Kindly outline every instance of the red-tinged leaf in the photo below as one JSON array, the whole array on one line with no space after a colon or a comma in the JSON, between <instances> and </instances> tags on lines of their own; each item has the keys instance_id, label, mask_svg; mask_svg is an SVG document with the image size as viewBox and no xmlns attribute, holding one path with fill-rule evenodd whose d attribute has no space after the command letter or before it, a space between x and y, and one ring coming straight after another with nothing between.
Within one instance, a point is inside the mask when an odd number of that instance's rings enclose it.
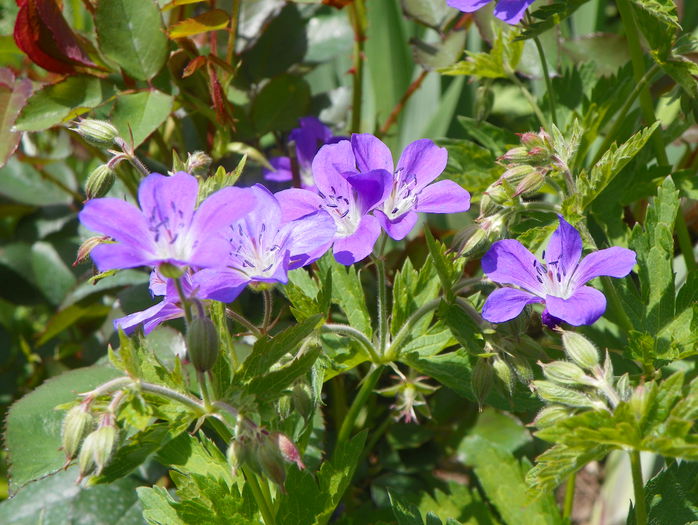
<instances>
[{"instance_id":1,"label":"red-tinged leaf","mask_svg":"<svg viewBox=\"0 0 698 525\"><path fill-rule=\"evenodd\" d=\"M201 14L195 17L186 19L179 22L170 27L168 34L171 39L183 38L207 32L224 29L229 23L229 15L224 11L220 9L215 9Z\"/></svg>"},{"instance_id":2,"label":"red-tinged leaf","mask_svg":"<svg viewBox=\"0 0 698 525\"><path fill-rule=\"evenodd\" d=\"M197 56L195 59L191 60L187 66L184 69L181 76L182 78L186 78L190 76L194 73L201 67L205 65L207 61L205 56Z\"/></svg>"},{"instance_id":3,"label":"red-tinged leaf","mask_svg":"<svg viewBox=\"0 0 698 525\"><path fill-rule=\"evenodd\" d=\"M236 70L232 65L225 61L214 55L208 55L208 61L218 66L225 71L231 74L235 74Z\"/></svg>"},{"instance_id":4,"label":"red-tinged leaf","mask_svg":"<svg viewBox=\"0 0 698 525\"><path fill-rule=\"evenodd\" d=\"M30 0L29 5L34 7L35 11L29 10L32 15L36 14L38 23L44 25L40 29L40 37L39 44L44 51L58 60L68 60L73 62L77 65L92 67L96 66L82 48L75 34L68 24L55 0Z\"/></svg>"},{"instance_id":5,"label":"red-tinged leaf","mask_svg":"<svg viewBox=\"0 0 698 525\"><path fill-rule=\"evenodd\" d=\"M72 63L64 63L55 59L46 53L39 47L38 42L39 37L37 29L33 27L30 21L29 8L29 3L32 0L23 0L25 3L21 5L16 19L13 36L18 47L36 64L50 72L70 74L76 71Z\"/></svg>"},{"instance_id":6,"label":"red-tinged leaf","mask_svg":"<svg viewBox=\"0 0 698 525\"><path fill-rule=\"evenodd\" d=\"M322 3L329 6L339 9L341 9L352 2L354 0L322 0Z\"/></svg>"},{"instance_id":7,"label":"red-tinged leaf","mask_svg":"<svg viewBox=\"0 0 698 525\"><path fill-rule=\"evenodd\" d=\"M162 7L160 11L167 11L179 6L197 3L200 3L207 0L173 0Z\"/></svg>"},{"instance_id":8,"label":"red-tinged leaf","mask_svg":"<svg viewBox=\"0 0 698 525\"><path fill-rule=\"evenodd\" d=\"M227 124L234 125L233 119L228 111L228 102L224 94L223 89L218 79L217 74L213 65L209 63L208 65L209 79L209 87L214 108L218 120L220 124Z\"/></svg>"},{"instance_id":9,"label":"red-tinged leaf","mask_svg":"<svg viewBox=\"0 0 698 525\"><path fill-rule=\"evenodd\" d=\"M19 113L22 108L31 94L32 90L32 84L30 80L25 78L16 80L12 71L7 68L0 68L0 167L2 167L10 156L14 153L19 143L21 136L21 132L11 130Z\"/></svg>"},{"instance_id":10,"label":"red-tinged leaf","mask_svg":"<svg viewBox=\"0 0 698 525\"><path fill-rule=\"evenodd\" d=\"M32 61L46 70L57 73L74 73L79 69L98 67L90 59L83 49L77 37L67 23L58 4L53 0L23 0L15 23L14 34L15 41L20 49L25 52Z\"/></svg>"}]
</instances>

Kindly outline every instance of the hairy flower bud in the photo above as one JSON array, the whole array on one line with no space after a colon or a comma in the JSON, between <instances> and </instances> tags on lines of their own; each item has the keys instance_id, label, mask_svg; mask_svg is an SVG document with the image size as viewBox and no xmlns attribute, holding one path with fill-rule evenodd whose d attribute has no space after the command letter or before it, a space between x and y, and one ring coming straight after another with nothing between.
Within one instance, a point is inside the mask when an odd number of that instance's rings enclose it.
<instances>
[{"instance_id":1,"label":"hairy flower bud","mask_svg":"<svg viewBox=\"0 0 698 525\"><path fill-rule=\"evenodd\" d=\"M110 122L94 119L83 119L77 122L77 126L71 129L79 134L86 140L94 145L104 147L112 145L118 136L118 131Z\"/></svg>"},{"instance_id":2,"label":"hairy flower bud","mask_svg":"<svg viewBox=\"0 0 698 525\"><path fill-rule=\"evenodd\" d=\"M296 464L299 469L303 470L305 467L300 454L296 446L288 437L281 433L275 433L271 435L276 441L279 450L282 456L287 462Z\"/></svg>"},{"instance_id":3,"label":"hairy flower bud","mask_svg":"<svg viewBox=\"0 0 698 525\"><path fill-rule=\"evenodd\" d=\"M109 237L105 236L92 236L85 240L79 247L77 252L76 259L71 266L76 266L81 263L85 261L89 256L92 250L95 247L109 240Z\"/></svg>"},{"instance_id":4,"label":"hairy flower bud","mask_svg":"<svg viewBox=\"0 0 698 525\"><path fill-rule=\"evenodd\" d=\"M313 397L310 386L304 382L297 382L292 389L291 398L292 405L295 411L297 411L306 421L312 416L314 408Z\"/></svg>"},{"instance_id":5,"label":"hairy flower bud","mask_svg":"<svg viewBox=\"0 0 698 525\"><path fill-rule=\"evenodd\" d=\"M520 355L513 355L507 358L511 367L519 381L527 385L532 381L534 376L532 368L528 360Z\"/></svg>"},{"instance_id":6,"label":"hairy flower bud","mask_svg":"<svg viewBox=\"0 0 698 525\"><path fill-rule=\"evenodd\" d=\"M62 433L62 448L65 454L67 461L73 459L76 455L84 438L90 433L94 425L94 419L87 404L82 403L71 408L66 415L63 422Z\"/></svg>"},{"instance_id":7,"label":"hairy flower bud","mask_svg":"<svg viewBox=\"0 0 698 525\"><path fill-rule=\"evenodd\" d=\"M564 407L560 405L551 405L543 408L536 416L532 424L538 428L542 428L550 426L555 423L570 417L572 413L569 408Z\"/></svg>"},{"instance_id":8,"label":"hairy flower bud","mask_svg":"<svg viewBox=\"0 0 698 525\"><path fill-rule=\"evenodd\" d=\"M522 179L515 188L514 197L525 196L536 192L545 184L545 176L540 170L534 170Z\"/></svg>"},{"instance_id":9,"label":"hairy flower bud","mask_svg":"<svg viewBox=\"0 0 698 525\"><path fill-rule=\"evenodd\" d=\"M205 372L213 368L219 353L219 340L217 331L213 322L208 317L197 317L192 321L187 330L187 346L189 358L196 370L201 372Z\"/></svg>"},{"instance_id":10,"label":"hairy flower bud","mask_svg":"<svg viewBox=\"0 0 698 525\"><path fill-rule=\"evenodd\" d=\"M494 370L488 359L478 359L473 369L471 380L471 386L479 407L479 410L482 411L482 405L490 392L494 382Z\"/></svg>"},{"instance_id":11,"label":"hairy flower bud","mask_svg":"<svg viewBox=\"0 0 698 525\"><path fill-rule=\"evenodd\" d=\"M543 369L544 376L549 380L562 385L587 385L594 384L594 380L585 375L584 371L578 365L565 361L555 361L550 363L538 363Z\"/></svg>"},{"instance_id":12,"label":"hairy flower bud","mask_svg":"<svg viewBox=\"0 0 698 525\"><path fill-rule=\"evenodd\" d=\"M592 399L587 395L579 391L569 388L564 387L552 382L539 380L533 382L536 391L541 399L550 402L577 408L591 408L595 409L606 408L602 401Z\"/></svg>"},{"instance_id":13,"label":"hairy flower bud","mask_svg":"<svg viewBox=\"0 0 698 525\"><path fill-rule=\"evenodd\" d=\"M81 448L78 460L81 478L90 473L94 470L96 475L99 475L110 459L118 436L118 431L113 420L113 416L109 414L103 415L98 428L86 437Z\"/></svg>"},{"instance_id":14,"label":"hairy flower bud","mask_svg":"<svg viewBox=\"0 0 698 525\"><path fill-rule=\"evenodd\" d=\"M467 230L463 232L460 241L461 245L460 254L466 256L477 254L485 248L487 244L487 234L481 227L474 225L470 225Z\"/></svg>"},{"instance_id":15,"label":"hairy flower bud","mask_svg":"<svg viewBox=\"0 0 698 525\"><path fill-rule=\"evenodd\" d=\"M562 340L565 352L569 358L581 367L587 370L599 365L599 356L596 347L582 335L578 333L570 331L564 331L562 334Z\"/></svg>"},{"instance_id":16,"label":"hairy flower bud","mask_svg":"<svg viewBox=\"0 0 698 525\"><path fill-rule=\"evenodd\" d=\"M627 401L632 395L632 389L630 385L629 379L629 375L626 373L619 377L616 383L616 390L620 397L621 401Z\"/></svg>"},{"instance_id":17,"label":"hairy flower bud","mask_svg":"<svg viewBox=\"0 0 698 525\"><path fill-rule=\"evenodd\" d=\"M496 375L504 385L509 396L513 394L515 383L515 376L513 371L511 365L499 356L495 356L492 361L492 366Z\"/></svg>"},{"instance_id":18,"label":"hairy flower bud","mask_svg":"<svg viewBox=\"0 0 698 525\"><path fill-rule=\"evenodd\" d=\"M493 202L499 205L505 205L511 200L513 193L513 188L510 188L505 179L501 179L492 184L485 190L484 194L488 196L491 200Z\"/></svg>"},{"instance_id":19,"label":"hairy flower bud","mask_svg":"<svg viewBox=\"0 0 698 525\"><path fill-rule=\"evenodd\" d=\"M513 187L514 187L527 177L537 170L531 166L527 165L516 165L506 170L500 177L499 182L507 181Z\"/></svg>"},{"instance_id":20,"label":"hairy flower bud","mask_svg":"<svg viewBox=\"0 0 698 525\"><path fill-rule=\"evenodd\" d=\"M112 187L116 179L114 171L107 164L102 164L93 170L87 178L85 189L87 199L100 198L105 196Z\"/></svg>"},{"instance_id":21,"label":"hairy flower bud","mask_svg":"<svg viewBox=\"0 0 698 525\"><path fill-rule=\"evenodd\" d=\"M518 146L509 150L499 157L499 160L506 161L512 163L524 163L528 161L529 156L528 149L522 146Z\"/></svg>"},{"instance_id":22,"label":"hairy flower bud","mask_svg":"<svg viewBox=\"0 0 698 525\"><path fill-rule=\"evenodd\" d=\"M286 474L285 471L284 458L279 448L278 442L272 435L268 435L263 440L257 452L257 458L262 469L267 477L279 486L283 486Z\"/></svg>"},{"instance_id":23,"label":"hairy flower bud","mask_svg":"<svg viewBox=\"0 0 698 525\"><path fill-rule=\"evenodd\" d=\"M208 171L212 162L212 157L201 151L197 151L189 154L186 162L184 171L194 175L205 175Z\"/></svg>"},{"instance_id":24,"label":"hairy flower bud","mask_svg":"<svg viewBox=\"0 0 698 525\"><path fill-rule=\"evenodd\" d=\"M480 200L480 210L479 218L482 219L494 214L501 208L487 193L483 193Z\"/></svg>"}]
</instances>

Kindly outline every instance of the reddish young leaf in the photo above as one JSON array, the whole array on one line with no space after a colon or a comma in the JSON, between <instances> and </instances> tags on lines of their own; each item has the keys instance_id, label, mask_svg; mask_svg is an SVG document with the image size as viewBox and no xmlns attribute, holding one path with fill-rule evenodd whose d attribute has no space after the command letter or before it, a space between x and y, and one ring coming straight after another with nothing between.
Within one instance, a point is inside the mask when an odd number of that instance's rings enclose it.
<instances>
[{"instance_id":1,"label":"reddish young leaf","mask_svg":"<svg viewBox=\"0 0 698 525\"><path fill-rule=\"evenodd\" d=\"M213 104L219 123L234 125L233 119L228 111L228 102L226 98L214 67L211 63L208 63L209 83L209 87Z\"/></svg>"},{"instance_id":2,"label":"reddish young leaf","mask_svg":"<svg viewBox=\"0 0 698 525\"><path fill-rule=\"evenodd\" d=\"M0 68L0 167L4 165L7 160L15 151L19 143L22 133L11 130L20 111L25 104L31 93L32 89L32 84L30 80L26 78L16 80L12 71L7 68Z\"/></svg>"},{"instance_id":3,"label":"reddish young leaf","mask_svg":"<svg viewBox=\"0 0 698 525\"><path fill-rule=\"evenodd\" d=\"M190 61L183 71L181 77L186 78L190 76L194 73L201 67L205 65L207 61L205 56L198 56Z\"/></svg>"}]
</instances>

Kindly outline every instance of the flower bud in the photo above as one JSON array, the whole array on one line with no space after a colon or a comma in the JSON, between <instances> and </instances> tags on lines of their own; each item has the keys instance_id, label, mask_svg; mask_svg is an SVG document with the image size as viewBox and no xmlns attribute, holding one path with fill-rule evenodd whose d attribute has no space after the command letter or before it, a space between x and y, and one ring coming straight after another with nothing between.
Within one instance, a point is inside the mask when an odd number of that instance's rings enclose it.
<instances>
[{"instance_id":1,"label":"flower bud","mask_svg":"<svg viewBox=\"0 0 698 525\"><path fill-rule=\"evenodd\" d=\"M109 240L109 237L105 236L92 236L85 240L79 247L77 252L76 259L71 266L76 266L81 263L85 261L89 256L92 250L97 246Z\"/></svg>"},{"instance_id":2,"label":"flower bud","mask_svg":"<svg viewBox=\"0 0 698 525\"><path fill-rule=\"evenodd\" d=\"M627 401L632 395L632 389L629 382L629 375L626 373L618 378L616 385L616 390L618 393L621 401Z\"/></svg>"},{"instance_id":3,"label":"flower bud","mask_svg":"<svg viewBox=\"0 0 698 525\"><path fill-rule=\"evenodd\" d=\"M514 197L525 196L534 193L540 189L545 182L545 176L540 170L534 170L521 180L516 187Z\"/></svg>"},{"instance_id":4,"label":"flower bud","mask_svg":"<svg viewBox=\"0 0 698 525\"><path fill-rule=\"evenodd\" d=\"M63 422L62 433L62 448L65 454L67 461L73 459L77 453L83 440L91 431L94 425L94 419L87 404L82 403L71 408L66 415Z\"/></svg>"},{"instance_id":5,"label":"flower bud","mask_svg":"<svg viewBox=\"0 0 698 525\"><path fill-rule=\"evenodd\" d=\"M482 405L489 394L493 385L494 375L494 370L493 368L487 359L478 359L473 370L471 378L471 386L479 407L479 410L482 411Z\"/></svg>"},{"instance_id":6,"label":"flower bud","mask_svg":"<svg viewBox=\"0 0 698 525\"><path fill-rule=\"evenodd\" d=\"M112 187L116 179L114 171L109 166L102 164L93 170L88 177L85 188L87 199L100 198L105 196Z\"/></svg>"},{"instance_id":7,"label":"flower bud","mask_svg":"<svg viewBox=\"0 0 698 525\"><path fill-rule=\"evenodd\" d=\"M298 450L292 441L288 437L281 433L274 433L272 436L276 441L279 450L282 456L287 462L296 464L299 469L303 470L305 467L300 454Z\"/></svg>"},{"instance_id":8,"label":"flower bud","mask_svg":"<svg viewBox=\"0 0 698 525\"><path fill-rule=\"evenodd\" d=\"M636 420L641 421L647 414L647 410L650 398L651 398L651 387L649 388L645 385L639 385L634 391L628 401L628 404Z\"/></svg>"},{"instance_id":9,"label":"flower bud","mask_svg":"<svg viewBox=\"0 0 698 525\"><path fill-rule=\"evenodd\" d=\"M531 174L537 171L532 166L526 165L516 165L506 170L501 176L499 180L500 182L507 181L510 185L515 186L519 184L523 180Z\"/></svg>"},{"instance_id":10,"label":"flower bud","mask_svg":"<svg viewBox=\"0 0 698 525\"><path fill-rule=\"evenodd\" d=\"M468 231L464 232L460 253L461 255L466 256L476 254L484 250L487 243L487 234L483 229L477 226L473 226Z\"/></svg>"},{"instance_id":11,"label":"flower bud","mask_svg":"<svg viewBox=\"0 0 698 525\"><path fill-rule=\"evenodd\" d=\"M491 215L497 212L501 208L487 193L483 193L480 200L480 211L479 218L482 219Z\"/></svg>"},{"instance_id":12,"label":"flower bud","mask_svg":"<svg viewBox=\"0 0 698 525\"><path fill-rule=\"evenodd\" d=\"M518 146L509 150L500 156L498 160L506 161L512 163L524 163L528 161L529 157L528 149L522 146Z\"/></svg>"},{"instance_id":13,"label":"flower bud","mask_svg":"<svg viewBox=\"0 0 698 525\"><path fill-rule=\"evenodd\" d=\"M567 408L560 405L551 405L543 408L536 416L532 424L538 428L542 428L550 426L559 421L566 419L572 415L571 411Z\"/></svg>"},{"instance_id":14,"label":"flower bud","mask_svg":"<svg viewBox=\"0 0 698 525\"><path fill-rule=\"evenodd\" d=\"M532 368L528 360L519 355L513 355L508 358L510 365L519 381L527 385L532 381L534 376Z\"/></svg>"},{"instance_id":15,"label":"flower bud","mask_svg":"<svg viewBox=\"0 0 698 525\"><path fill-rule=\"evenodd\" d=\"M232 468L234 474L240 466L247 465L256 472L260 472L261 468L254 453L255 449L255 445L253 441L247 437L239 437L239 438L232 440L227 450L227 459Z\"/></svg>"},{"instance_id":16,"label":"flower bud","mask_svg":"<svg viewBox=\"0 0 698 525\"><path fill-rule=\"evenodd\" d=\"M214 323L208 317L197 317L192 321L187 330L187 346L189 358L196 370L200 372L205 372L213 368L218 356L219 350L219 337Z\"/></svg>"},{"instance_id":17,"label":"flower bud","mask_svg":"<svg viewBox=\"0 0 698 525\"><path fill-rule=\"evenodd\" d=\"M551 403L557 403L568 406L578 408L605 408L605 405L600 401L591 399L589 396L579 391L561 386L549 381L536 380L533 384L540 398Z\"/></svg>"},{"instance_id":18,"label":"flower bud","mask_svg":"<svg viewBox=\"0 0 698 525\"><path fill-rule=\"evenodd\" d=\"M207 174L212 162L212 157L201 151L196 151L196 152L188 154L184 172L185 171L193 175L203 175Z\"/></svg>"},{"instance_id":19,"label":"flower bud","mask_svg":"<svg viewBox=\"0 0 698 525\"><path fill-rule=\"evenodd\" d=\"M599 356L596 347L583 336L578 333L570 331L564 331L562 334L562 340L565 352L569 358L582 368L589 369L599 365Z\"/></svg>"},{"instance_id":20,"label":"flower bud","mask_svg":"<svg viewBox=\"0 0 698 525\"><path fill-rule=\"evenodd\" d=\"M563 361L555 361L547 364L539 362L539 364L543 369L544 376L549 380L561 385L587 385L594 384L594 380L585 375L584 371L579 367L571 362Z\"/></svg>"},{"instance_id":21,"label":"flower bud","mask_svg":"<svg viewBox=\"0 0 698 525\"><path fill-rule=\"evenodd\" d=\"M291 395L291 400L293 408L307 421L313 415L314 405L312 392L310 386L304 382L297 382L294 386Z\"/></svg>"},{"instance_id":22,"label":"flower bud","mask_svg":"<svg viewBox=\"0 0 698 525\"><path fill-rule=\"evenodd\" d=\"M263 440L257 452L257 458L262 469L267 477L279 486L283 486L286 477L284 462L285 461L279 448L278 441L271 436L267 435Z\"/></svg>"},{"instance_id":23,"label":"flower bud","mask_svg":"<svg viewBox=\"0 0 698 525\"><path fill-rule=\"evenodd\" d=\"M508 189L505 180L500 179L500 180L492 184L488 187L484 193L486 195L495 203L499 205L504 205L510 201L512 197L513 193L513 189Z\"/></svg>"},{"instance_id":24,"label":"flower bud","mask_svg":"<svg viewBox=\"0 0 698 525\"><path fill-rule=\"evenodd\" d=\"M78 460L80 471L80 476L83 477L95 470L95 474L99 475L108 462L112 454L118 433L117 429L113 421L113 416L109 414L102 416L102 420L98 428L86 437L81 448Z\"/></svg>"},{"instance_id":25,"label":"flower bud","mask_svg":"<svg viewBox=\"0 0 698 525\"><path fill-rule=\"evenodd\" d=\"M81 135L87 141L95 145L104 147L112 145L118 136L118 130L110 123L105 121L94 119L83 119L77 122L77 126L71 129Z\"/></svg>"},{"instance_id":26,"label":"flower bud","mask_svg":"<svg viewBox=\"0 0 698 525\"><path fill-rule=\"evenodd\" d=\"M515 385L515 378L514 373L510 365L505 360L498 356L495 356L492 361L492 366L496 375L504 385L508 394L511 396L513 393Z\"/></svg>"}]
</instances>

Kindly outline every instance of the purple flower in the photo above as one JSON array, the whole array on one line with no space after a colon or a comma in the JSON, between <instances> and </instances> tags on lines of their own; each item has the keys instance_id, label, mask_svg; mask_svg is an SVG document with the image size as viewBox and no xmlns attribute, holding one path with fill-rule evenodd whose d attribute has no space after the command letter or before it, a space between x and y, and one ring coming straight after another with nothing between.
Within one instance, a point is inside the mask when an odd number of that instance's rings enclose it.
<instances>
[{"instance_id":1,"label":"purple flower","mask_svg":"<svg viewBox=\"0 0 698 525\"><path fill-rule=\"evenodd\" d=\"M375 136L368 134L355 134L351 136L352 147L356 157L359 171L385 170L392 174L392 182L387 197L374 213L389 236L396 240L401 240L411 231L418 219L417 212L432 213L451 213L468 211L470 204L470 196L468 192L452 180L444 180L431 184L445 169L448 157L447 149L436 146L431 140L421 139L413 142L407 146L401 155L395 170L391 153L387 146Z\"/></svg>"},{"instance_id":2,"label":"purple flower","mask_svg":"<svg viewBox=\"0 0 698 525\"><path fill-rule=\"evenodd\" d=\"M253 210L241 219L229 225L226 235L228 253L225 260L225 268L205 269L194 274L193 283L199 290L202 297L227 302L233 301L249 282L275 282L286 283L288 271L310 264L324 254L330 246L335 234L335 223L328 213L316 208L308 214L294 220L284 220L280 203L274 195L262 185L256 185L249 190L254 196L257 204Z\"/></svg>"},{"instance_id":3,"label":"purple flower","mask_svg":"<svg viewBox=\"0 0 698 525\"><path fill-rule=\"evenodd\" d=\"M533 0L499 0L494 9L495 16L505 22L513 25L518 23L522 18L526 9L535 1ZM446 0L449 6L464 12L469 13L476 11L491 2L493 0Z\"/></svg>"},{"instance_id":4,"label":"purple flower","mask_svg":"<svg viewBox=\"0 0 698 525\"><path fill-rule=\"evenodd\" d=\"M528 303L544 303L543 321L551 327L563 321L575 326L592 324L604 313L606 306L605 296L599 291L584 284L597 276L625 277L637 262L635 252L626 248L612 247L592 253L580 260L582 252L582 240L578 231L559 215L559 227L553 234L543 254L543 264L517 240L507 239L495 242L482 259L483 272L494 282L513 285L519 288L506 287L497 289L487 298L482 311L483 318L491 322L499 323L515 318Z\"/></svg>"},{"instance_id":5,"label":"purple flower","mask_svg":"<svg viewBox=\"0 0 698 525\"><path fill-rule=\"evenodd\" d=\"M185 316L181 306L179 295L174 284L174 280L163 277L157 270L152 270L150 278L150 289L152 296L165 296L161 302L143 311L133 313L113 321L115 330L121 329L129 336L138 326L143 325L144 333L148 334L163 322ZM190 272L185 272L182 276L181 280L183 291L188 298L195 298L196 293L192 285Z\"/></svg>"},{"instance_id":6,"label":"purple flower","mask_svg":"<svg viewBox=\"0 0 698 525\"><path fill-rule=\"evenodd\" d=\"M254 207L254 197L246 190L232 187L223 189L210 196L195 210L199 185L196 178L184 172L180 172L170 177L155 173L148 176L141 182L138 193L140 208L119 199L111 198L90 199L79 215L80 220L87 228L114 238L115 243L101 244L92 250L91 255L99 271L157 265L165 263L181 266L213 267L221 265L228 248L222 237L223 230Z\"/></svg>"},{"instance_id":7,"label":"purple flower","mask_svg":"<svg viewBox=\"0 0 698 525\"><path fill-rule=\"evenodd\" d=\"M380 234L380 224L377 218L368 213L383 202L390 191L391 173L385 169L370 169L360 173L366 164L360 156L365 152L354 150L350 141L344 140L334 144L323 146L313 160L312 171L318 193L301 189L288 189L277 194L285 220L293 220L319 210L325 210L335 222L336 228L333 251L336 260L345 265L350 265L367 257L371 252L376 241Z\"/></svg>"},{"instance_id":8,"label":"purple flower","mask_svg":"<svg viewBox=\"0 0 698 525\"><path fill-rule=\"evenodd\" d=\"M319 148L326 144L336 142L344 138L333 136L332 131L319 120L312 116L299 119L300 127L293 129L289 135L289 140L295 143L296 154L302 187L311 189L315 187L311 169L313 159ZM281 156L269 160L275 171L264 170L264 179L273 181L284 182L293 180L290 157Z\"/></svg>"}]
</instances>

